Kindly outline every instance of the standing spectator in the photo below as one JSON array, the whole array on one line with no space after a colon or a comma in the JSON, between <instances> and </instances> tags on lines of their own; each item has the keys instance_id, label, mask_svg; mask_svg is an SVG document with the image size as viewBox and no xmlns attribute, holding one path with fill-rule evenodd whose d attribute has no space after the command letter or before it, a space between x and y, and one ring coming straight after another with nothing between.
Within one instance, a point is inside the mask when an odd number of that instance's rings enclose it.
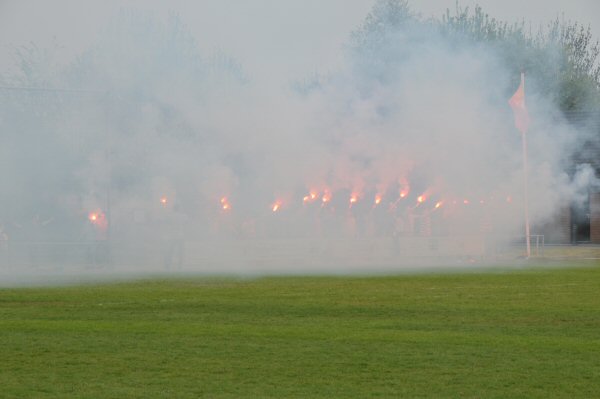
<instances>
[{"instance_id":1,"label":"standing spectator","mask_svg":"<svg viewBox=\"0 0 600 399\"><path fill-rule=\"evenodd\" d=\"M165 227L165 234L167 247L164 262L166 270L174 268L181 269L184 262L184 256L185 228L188 218L185 214L181 212L178 204L175 204L169 213L167 223Z\"/></svg>"},{"instance_id":2,"label":"standing spectator","mask_svg":"<svg viewBox=\"0 0 600 399\"><path fill-rule=\"evenodd\" d=\"M29 242L29 253L31 266L38 266L41 251L41 247L44 243L44 241L47 237L46 231L45 227L53 221L53 216L47 219L43 219L38 212L32 218L27 230L26 229L27 239Z\"/></svg>"},{"instance_id":3,"label":"standing spectator","mask_svg":"<svg viewBox=\"0 0 600 399\"><path fill-rule=\"evenodd\" d=\"M8 246L8 236L6 232L4 231L4 227L1 222L0 225L0 264L6 264L8 255L7 256Z\"/></svg>"}]
</instances>

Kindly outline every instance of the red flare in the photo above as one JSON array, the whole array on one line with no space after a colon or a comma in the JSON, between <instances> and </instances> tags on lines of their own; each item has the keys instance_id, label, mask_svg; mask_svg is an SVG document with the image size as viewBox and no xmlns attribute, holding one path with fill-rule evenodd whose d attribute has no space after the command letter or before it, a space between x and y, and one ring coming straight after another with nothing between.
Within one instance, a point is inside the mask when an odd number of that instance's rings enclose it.
<instances>
[{"instance_id":1,"label":"red flare","mask_svg":"<svg viewBox=\"0 0 600 399\"><path fill-rule=\"evenodd\" d=\"M311 190L309 194L303 197L303 202L306 203L312 202L317 199L318 195L316 191Z\"/></svg>"},{"instance_id":2,"label":"red flare","mask_svg":"<svg viewBox=\"0 0 600 399\"><path fill-rule=\"evenodd\" d=\"M108 221L105 214L100 210L96 210L91 212L88 214L88 219L91 224L93 224L95 229L97 229L97 232L106 232L108 228Z\"/></svg>"},{"instance_id":3,"label":"red flare","mask_svg":"<svg viewBox=\"0 0 600 399\"><path fill-rule=\"evenodd\" d=\"M95 210L97 211L93 211L88 214L88 220L94 225L98 228L102 230L106 230L108 226L108 222L104 213L100 210Z\"/></svg>"},{"instance_id":4,"label":"red flare","mask_svg":"<svg viewBox=\"0 0 600 399\"><path fill-rule=\"evenodd\" d=\"M280 200L277 200L277 201L273 203L271 207L273 213L274 212L278 212L276 211L280 210L282 203Z\"/></svg>"},{"instance_id":5,"label":"red flare","mask_svg":"<svg viewBox=\"0 0 600 399\"><path fill-rule=\"evenodd\" d=\"M227 211L231 209L231 207L228 201L227 197L222 197L220 200L221 205L221 209L224 211Z\"/></svg>"},{"instance_id":6,"label":"red flare","mask_svg":"<svg viewBox=\"0 0 600 399\"><path fill-rule=\"evenodd\" d=\"M166 197L162 197L160 198L160 202L162 205L166 205L168 201Z\"/></svg>"},{"instance_id":7,"label":"red flare","mask_svg":"<svg viewBox=\"0 0 600 399\"><path fill-rule=\"evenodd\" d=\"M380 204L382 200L382 198L380 194L377 194L375 197L374 201L374 205L376 206Z\"/></svg>"}]
</instances>

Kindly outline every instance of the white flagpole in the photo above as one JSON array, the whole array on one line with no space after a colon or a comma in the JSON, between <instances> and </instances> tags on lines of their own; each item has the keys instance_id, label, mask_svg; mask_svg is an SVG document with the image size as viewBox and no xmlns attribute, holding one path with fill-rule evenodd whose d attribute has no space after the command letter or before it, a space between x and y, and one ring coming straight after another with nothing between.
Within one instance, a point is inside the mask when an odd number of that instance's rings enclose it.
<instances>
[{"instance_id":1,"label":"white flagpole","mask_svg":"<svg viewBox=\"0 0 600 399\"><path fill-rule=\"evenodd\" d=\"M530 258L531 254L530 235L529 213L528 186L528 174L527 151L527 140L526 135L527 131L525 129L522 133L523 161L524 185L524 194L525 216L525 230L526 248L527 258ZM523 87L523 91L525 88L524 73L522 73L521 76Z\"/></svg>"}]
</instances>

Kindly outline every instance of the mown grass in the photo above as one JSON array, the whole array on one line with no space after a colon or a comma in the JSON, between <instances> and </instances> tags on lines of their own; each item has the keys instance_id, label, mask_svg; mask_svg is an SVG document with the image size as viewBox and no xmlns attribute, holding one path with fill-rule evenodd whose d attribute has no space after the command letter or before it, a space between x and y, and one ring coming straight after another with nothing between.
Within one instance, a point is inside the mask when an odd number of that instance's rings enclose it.
<instances>
[{"instance_id":1,"label":"mown grass","mask_svg":"<svg viewBox=\"0 0 600 399\"><path fill-rule=\"evenodd\" d=\"M407 275L379 277L280 277L253 279L217 279L195 278L68 287L0 289L0 397L15 398L113 398L146 397L150 398L325 397L483 397L487 398L528 397L600 397L600 264L581 267L503 270L481 273Z\"/></svg>"}]
</instances>

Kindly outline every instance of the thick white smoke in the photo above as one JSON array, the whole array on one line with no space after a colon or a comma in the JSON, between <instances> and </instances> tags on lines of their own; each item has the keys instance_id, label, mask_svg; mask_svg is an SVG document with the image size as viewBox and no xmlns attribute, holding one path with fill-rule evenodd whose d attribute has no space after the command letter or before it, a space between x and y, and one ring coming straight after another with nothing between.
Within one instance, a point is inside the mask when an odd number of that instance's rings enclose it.
<instances>
[{"instance_id":1,"label":"thick white smoke","mask_svg":"<svg viewBox=\"0 0 600 399\"><path fill-rule=\"evenodd\" d=\"M1 216L16 254L5 262L9 267L20 264L52 271L59 265L71 273L80 266L107 267L122 271L143 271L173 269L207 272L280 272L372 270L413 262L420 257L443 259L485 255L485 237L500 237L505 241L523 234L523 188L521 136L514 126L507 100L516 89L515 80L494 50L485 46L452 42L437 34L409 30L393 32L393 46L375 48L374 60L349 49L344 67L301 87L275 85L244 73L243 66L222 52L206 55L199 52L195 40L174 16L165 22L137 12L123 12L101 33L96 43L69 66L47 71L43 61L18 76L23 86L64 87L80 91L48 92L16 92L4 98L17 116L3 115L4 148L17 148L25 154L42 133L44 142L53 144L36 153L39 159L25 161L6 155L12 165L29 165L36 161L55 171L43 193L33 179L2 199L10 210ZM526 97L533 121L530 134L530 206L533 225L549 221L560 207L586 190L595 179L593 171L581 167L572 180L565 172L579 133L562 121L553 106L533 92ZM78 250L66 250L51 258L52 245L60 229L62 241L72 243ZM2 173L9 185L17 185L23 171L9 168ZM31 237L28 226L35 226L42 236ZM22 198L43 198L23 204ZM38 216L47 224L31 221Z\"/></svg>"}]
</instances>

